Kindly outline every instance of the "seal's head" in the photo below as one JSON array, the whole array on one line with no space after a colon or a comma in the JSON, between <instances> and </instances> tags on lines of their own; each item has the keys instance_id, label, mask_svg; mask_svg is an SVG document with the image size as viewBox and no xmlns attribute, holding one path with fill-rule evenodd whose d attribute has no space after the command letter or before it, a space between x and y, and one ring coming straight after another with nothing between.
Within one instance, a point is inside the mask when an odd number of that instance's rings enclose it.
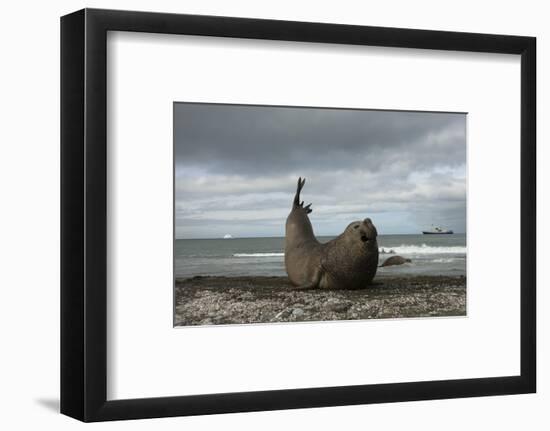
<instances>
[{"instance_id":1,"label":"seal's head","mask_svg":"<svg viewBox=\"0 0 550 431\"><path fill-rule=\"evenodd\" d=\"M370 219L366 218L362 221L356 221L349 224L341 235L325 244L326 249L322 265L329 275L327 283L335 288L344 289L350 289L363 288L371 282L375 275L377 270L379 253L377 241L377 230Z\"/></svg>"},{"instance_id":2,"label":"seal's head","mask_svg":"<svg viewBox=\"0 0 550 431\"><path fill-rule=\"evenodd\" d=\"M377 238L377 230L370 218L366 218L362 221L354 221L348 225L344 232L344 236L350 245L355 245L370 251L370 250L374 250L378 251Z\"/></svg>"}]
</instances>

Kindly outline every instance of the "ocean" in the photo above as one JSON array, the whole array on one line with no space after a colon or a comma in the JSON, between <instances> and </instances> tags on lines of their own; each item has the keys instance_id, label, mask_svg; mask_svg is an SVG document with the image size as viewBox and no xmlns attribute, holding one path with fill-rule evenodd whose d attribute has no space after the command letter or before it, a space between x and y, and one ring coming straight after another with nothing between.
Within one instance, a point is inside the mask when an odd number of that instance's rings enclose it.
<instances>
[{"instance_id":1,"label":"ocean","mask_svg":"<svg viewBox=\"0 0 550 431\"><path fill-rule=\"evenodd\" d=\"M200 275L221 276L286 276L284 264L284 237L267 237L265 238L203 239L176 239L175 244L175 277L186 278ZM413 275L444 275L453 276L466 275L466 234L452 234L450 235L378 235L378 241L380 252L379 261L380 265L388 257L398 255L411 259L411 263L398 266L392 266L378 269L378 274ZM319 242L326 242L335 237L318 237Z\"/></svg>"}]
</instances>

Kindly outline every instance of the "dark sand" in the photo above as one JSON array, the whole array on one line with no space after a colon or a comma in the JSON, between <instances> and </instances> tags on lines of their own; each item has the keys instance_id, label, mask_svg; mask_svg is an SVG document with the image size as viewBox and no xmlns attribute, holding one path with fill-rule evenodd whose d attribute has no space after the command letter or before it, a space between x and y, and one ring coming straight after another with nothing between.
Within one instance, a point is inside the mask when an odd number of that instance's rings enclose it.
<instances>
[{"instance_id":1,"label":"dark sand","mask_svg":"<svg viewBox=\"0 0 550 431\"><path fill-rule=\"evenodd\" d=\"M466 277L427 276L405 277L382 275L376 277L372 285L362 290L295 290L286 277L198 277L176 280L175 295L175 326L310 321L345 320L416 317L466 316Z\"/></svg>"}]
</instances>

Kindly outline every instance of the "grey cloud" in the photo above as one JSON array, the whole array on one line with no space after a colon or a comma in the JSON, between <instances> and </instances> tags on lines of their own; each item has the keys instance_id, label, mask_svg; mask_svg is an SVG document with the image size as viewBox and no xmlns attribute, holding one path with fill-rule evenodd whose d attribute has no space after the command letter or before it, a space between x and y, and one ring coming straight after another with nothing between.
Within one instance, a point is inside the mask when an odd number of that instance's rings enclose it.
<instances>
[{"instance_id":1,"label":"grey cloud","mask_svg":"<svg viewBox=\"0 0 550 431\"><path fill-rule=\"evenodd\" d=\"M175 104L174 116L176 182L176 236L181 237L211 237L229 233L240 236L281 235L294 192L297 176L308 177L303 197L308 202L313 202L312 222L320 234L334 234L351 220L374 214L380 231L388 233L413 232L434 223L443 224L458 231L464 231L466 223L466 119L464 114L409 112L289 108L226 105Z\"/></svg>"},{"instance_id":2,"label":"grey cloud","mask_svg":"<svg viewBox=\"0 0 550 431\"><path fill-rule=\"evenodd\" d=\"M465 156L465 129L464 114L322 109L246 106L185 104L175 104L176 165L182 168L199 164L207 171L219 173L252 173L265 175L283 169L288 172L295 172L312 167L316 169L339 167L343 169L366 168L377 171L386 169L389 163L402 163L407 170L421 169L438 165L454 165L463 163Z\"/></svg>"}]
</instances>

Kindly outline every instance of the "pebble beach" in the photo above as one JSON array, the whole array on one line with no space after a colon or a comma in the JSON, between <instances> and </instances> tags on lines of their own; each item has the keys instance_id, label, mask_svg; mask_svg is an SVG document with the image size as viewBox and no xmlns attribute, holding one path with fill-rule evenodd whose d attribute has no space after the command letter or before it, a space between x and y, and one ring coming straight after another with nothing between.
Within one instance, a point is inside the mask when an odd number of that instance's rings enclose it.
<instances>
[{"instance_id":1,"label":"pebble beach","mask_svg":"<svg viewBox=\"0 0 550 431\"><path fill-rule=\"evenodd\" d=\"M287 277L279 276L238 276L234 277L214 276L199 276L176 279L174 298L175 303L174 326L185 326L316 321L355 320L395 318L460 316L466 316L466 276L402 276L381 274L377 276L371 285L359 290L297 290L290 283Z\"/></svg>"}]
</instances>

